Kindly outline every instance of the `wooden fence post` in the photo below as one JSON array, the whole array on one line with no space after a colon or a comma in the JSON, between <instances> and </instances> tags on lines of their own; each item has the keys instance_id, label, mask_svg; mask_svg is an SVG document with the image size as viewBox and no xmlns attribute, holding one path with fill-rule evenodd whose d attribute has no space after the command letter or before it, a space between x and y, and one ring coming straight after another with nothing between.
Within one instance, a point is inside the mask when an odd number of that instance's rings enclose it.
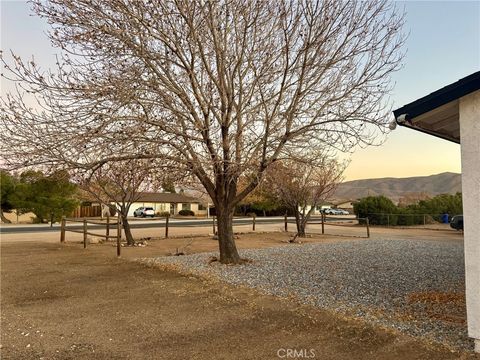
<instances>
[{"instance_id":1,"label":"wooden fence post","mask_svg":"<svg viewBox=\"0 0 480 360\"><path fill-rule=\"evenodd\" d=\"M369 218L367 216L366 221L366 226L367 234L367 238L370 238L369 222Z\"/></svg>"},{"instance_id":2,"label":"wooden fence post","mask_svg":"<svg viewBox=\"0 0 480 360\"><path fill-rule=\"evenodd\" d=\"M285 214L284 219L284 227L286 233L288 230L288 219L287 214Z\"/></svg>"},{"instance_id":3,"label":"wooden fence post","mask_svg":"<svg viewBox=\"0 0 480 360\"><path fill-rule=\"evenodd\" d=\"M323 212L321 215L321 219L322 223L321 221L322 229L322 234L324 234L324 229L325 215Z\"/></svg>"},{"instance_id":4,"label":"wooden fence post","mask_svg":"<svg viewBox=\"0 0 480 360\"><path fill-rule=\"evenodd\" d=\"M83 222L83 244L84 250L87 246L87 221L84 217Z\"/></svg>"},{"instance_id":5,"label":"wooden fence post","mask_svg":"<svg viewBox=\"0 0 480 360\"><path fill-rule=\"evenodd\" d=\"M217 216L213 215L215 216L212 216L213 231L213 235L216 235L215 219L215 217Z\"/></svg>"},{"instance_id":6,"label":"wooden fence post","mask_svg":"<svg viewBox=\"0 0 480 360\"><path fill-rule=\"evenodd\" d=\"M106 241L108 242L110 231L110 217L111 216L107 215L106 224Z\"/></svg>"},{"instance_id":7,"label":"wooden fence post","mask_svg":"<svg viewBox=\"0 0 480 360\"><path fill-rule=\"evenodd\" d=\"M254 214L252 220L252 230L255 231L256 225L256 214Z\"/></svg>"},{"instance_id":8,"label":"wooden fence post","mask_svg":"<svg viewBox=\"0 0 480 360\"><path fill-rule=\"evenodd\" d=\"M65 230L66 220L65 216L62 216L61 223L61 231L60 242L63 243L65 242Z\"/></svg>"},{"instance_id":9,"label":"wooden fence post","mask_svg":"<svg viewBox=\"0 0 480 360\"><path fill-rule=\"evenodd\" d=\"M169 213L166 217L165 222L165 238L168 238L169 226L169 219L170 215Z\"/></svg>"},{"instance_id":10,"label":"wooden fence post","mask_svg":"<svg viewBox=\"0 0 480 360\"><path fill-rule=\"evenodd\" d=\"M120 215L118 215L117 220L117 256L118 258L121 254L121 222Z\"/></svg>"}]
</instances>

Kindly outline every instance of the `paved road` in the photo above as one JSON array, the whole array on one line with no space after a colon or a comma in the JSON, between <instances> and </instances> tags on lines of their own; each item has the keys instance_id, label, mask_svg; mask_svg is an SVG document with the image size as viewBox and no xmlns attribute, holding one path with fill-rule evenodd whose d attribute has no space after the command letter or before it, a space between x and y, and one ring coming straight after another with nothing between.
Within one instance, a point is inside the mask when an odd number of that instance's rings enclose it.
<instances>
[{"instance_id":1,"label":"paved road","mask_svg":"<svg viewBox=\"0 0 480 360\"><path fill-rule=\"evenodd\" d=\"M47 224L35 224L29 225L24 224L18 225L9 224L0 226L0 234L28 233L39 232L58 232L60 228L60 224L54 224L52 227ZM212 219L170 219L169 223L169 227L204 227L212 224ZM131 219L130 224L132 229L154 228L163 227L165 223L165 219ZM260 224L278 224L280 225L284 223L284 217L257 217L256 222ZM247 218L234 218L234 225L252 224L252 218ZM68 228L74 230L81 230L84 226L79 223L67 223ZM345 216L340 221L353 220L354 216ZM312 218L311 223L318 223L321 218ZM292 217L288 218L288 223L294 223L294 218ZM103 226L90 224L87 227L92 228ZM339 219L335 218L329 219L328 217L326 221L338 221ZM96 218L94 221L98 221Z\"/></svg>"}]
</instances>

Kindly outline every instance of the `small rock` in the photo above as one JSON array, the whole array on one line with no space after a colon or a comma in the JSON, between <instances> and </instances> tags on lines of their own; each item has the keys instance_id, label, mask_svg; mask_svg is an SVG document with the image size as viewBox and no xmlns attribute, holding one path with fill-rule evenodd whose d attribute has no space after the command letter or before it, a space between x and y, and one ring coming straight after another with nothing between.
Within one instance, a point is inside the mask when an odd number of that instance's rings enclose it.
<instances>
[{"instance_id":1,"label":"small rock","mask_svg":"<svg viewBox=\"0 0 480 360\"><path fill-rule=\"evenodd\" d=\"M92 236L88 238L89 244L100 244L104 242L104 239L100 237Z\"/></svg>"}]
</instances>

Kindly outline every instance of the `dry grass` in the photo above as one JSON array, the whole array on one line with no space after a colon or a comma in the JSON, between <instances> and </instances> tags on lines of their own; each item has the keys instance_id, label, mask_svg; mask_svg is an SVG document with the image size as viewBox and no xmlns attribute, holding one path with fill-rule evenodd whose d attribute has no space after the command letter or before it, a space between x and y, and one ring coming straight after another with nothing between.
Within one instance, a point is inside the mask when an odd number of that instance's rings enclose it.
<instances>
[{"instance_id":1,"label":"dry grass","mask_svg":"<svg viewBox=\"0 0 480 360\"><path fill-rule=\"evenodd\" d=\"M357 321L345 319L313 307L301 306L294 302L260 294L253 290L205 281L195 277L178 275L173 268L163 270L114 257L112 248L107 245L91 246L85 250L77 244L50 244L20 243L3 245L1 250L2 359L194 359L275 359L279 348L304 349L315 349L318 358L335 360L342 359L456 359L459 355L440 347L432 347L421 341ZM129 258L149 252L148 248L128 248ZM155 252L166 252L175 242L156 247ZM198 250L194 244L192 251Z\"/></svg>"},{"instance_id":2,"label":"dry grass","mask_svg":"<svg viewBox=\"0 0 480 360\"><path fill-rule=\"evenodd\" d=\"M429 291L430 292L418 292L409 294L407 298L407 302L409 306L409 311L414 315L418 313L422 314L431 319L439 320L462 325L466 323L465 293ZM420 304L423 306L418 306Z\"/></svg>"}]
</instances>

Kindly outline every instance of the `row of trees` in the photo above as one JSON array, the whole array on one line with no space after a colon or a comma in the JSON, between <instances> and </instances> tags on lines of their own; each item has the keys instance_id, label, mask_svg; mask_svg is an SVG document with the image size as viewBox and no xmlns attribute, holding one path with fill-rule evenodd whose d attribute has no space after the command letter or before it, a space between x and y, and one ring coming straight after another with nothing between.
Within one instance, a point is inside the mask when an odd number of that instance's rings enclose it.
<instances>
[{"instance_id":1,"label":"row of trees","mask_svg":"<svg viewBox=\"0 0 480 360\"><path fill-rule=\"evenodd\" d=\"M233 236L232 224L234 208L260 184L267 170L282 160L301 163L314 157L315 149L332 149L344 151L378 142L377 135L386 131L390 113L386 98L391 90L391 73L401 68L403 36L401 32L403 17L392 2L385 0L352 1L314 0L217 1L181 0L126 2L122 0L33 0L34 11L51 25L50 39L61 51L56 69L44 71L32 60L24 60L14 54L9 61L3 59L5 76L18 84L18 91L2 99L1 110L0 153L9 155L2 162L11 167L37 166L76 169L84 173L94 173L109 163L145 159L148 164L156 164L156 173L162 173L164 164L201 184L217 209L220 262L239 263L240 259Z\"/></svg>"},{"instance_id":2,"label":"row of trees","mask_svg":"<svg viewBox=\"0 0 480 360\"><path fill-rule=\"evenodd\" d=\"M13 176L4 171L1 171L0 190L1 188L1 218L2 222L11 222L4 217L4 212L8 212L15 211L17 216L30 212L34 214L37 222L58 221L62 216L70 214L78 205L77 194L77 186L71 182L68 174L64 171L59 171L47 176L39 171L27 171L18 176Z\"/></svg>"},{"instance_id":3,"label":"row of trees","mask_svg":"<svg viewBox=\"0 0 480 360\"><path fill-rule=\"evenodd\" d=\"M132 204L137 201L141 191L148 185L156 184L158 180L153 177L154 171L150 165L131 160L129 161L108 163L87 179L76 176L77 184L71 183L68 172L62 171L46 176L38 171L27 171L16 177L2 171L1 187L2 193L2 221L9 222L3 215L3 211L15 210L17 215L29 212L33 212L40 223L48 219L52 223L59 220L61 216L71 213L78 204L77 196L91 199L105 206L108 214L120 213L128 245L134 243L127 217ZM318 153L314 161L306 162L279 161L269 168L263 181L245 200L264 206L265 203L272 208L281 208L296 216L297 236L304 237L306 225L317 205L326 200L340 181L345 165L337 162L333 157ZM175 192L175 187L171 179L162 178L162 187L164 191Z\"/></svg>"},{"instance_id":4,"label":"row of trees","mask_svg":"<svg viewBox=\"0 0 480 360\"><path fill-rule=\"evenodd\" d=\"M460 192L453 195L449 194L444 194L438 195L430 199L422 200L415 203L404 206L397 206L389 199L384 196L372 196L364 198L354 203L354 212L360 218L368 217L371 224L376 225L413 225L422 224L426 221L441 221L442 214L446 214L455 215L462 214L462 197Z\"/></svg>"},{"instance_id":5,"label":"row of trees","mask_svg":"<svg viewBox=\"0 0 480 360\"><path fill-rule=\"evenodd\" d=\"M29 170L22 173L18 176L14 176L5 171L1 171L1 214L2 222L9 222L2 213L13 211L18 215L30 212L35 214L35 220L39 222L58 221L62 216L70 214L80 203L79 199L87 199L101 204L106 214L119 214L121 219L126 238L128 244L133 246L134 242L127 216L132 204L138 200L142 191L157 189L161 185L165 191L174 192L175 188L170 177L164 176L156 176L156 172L152 170L154 163L143 160L128 160L120 162L113 162L106 164L96 171L85 177L85 172L76 170L67 171L63 170L54 172L49 175L45 175L40 171ZM157 164L155 169L160 168Z\"/></svg>"}]
</instances>

